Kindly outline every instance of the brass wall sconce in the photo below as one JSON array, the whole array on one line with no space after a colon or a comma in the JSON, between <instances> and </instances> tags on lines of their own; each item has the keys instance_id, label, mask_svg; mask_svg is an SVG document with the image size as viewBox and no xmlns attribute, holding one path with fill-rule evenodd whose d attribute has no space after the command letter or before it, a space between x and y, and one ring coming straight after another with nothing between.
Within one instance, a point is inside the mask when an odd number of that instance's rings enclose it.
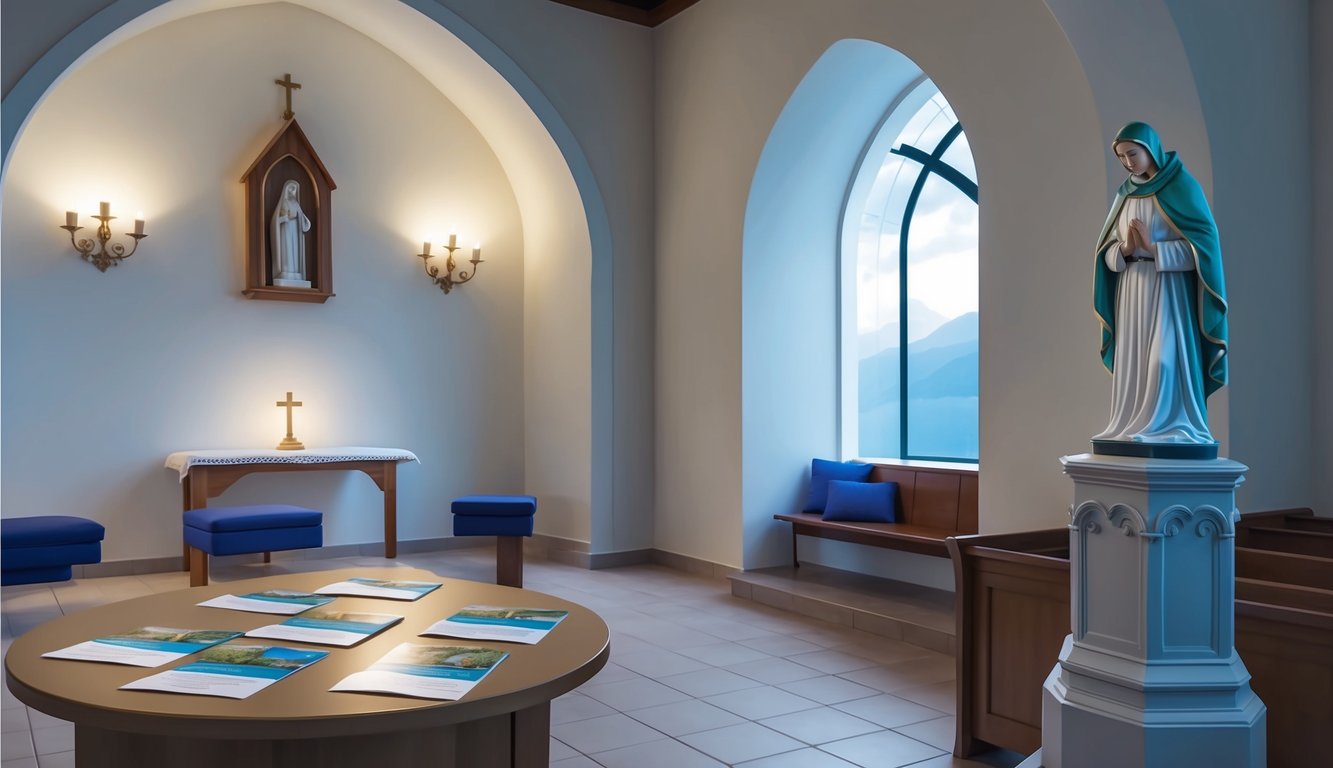
<instances>
[{"instance_id":1,"label":"brass wall sconce","mask_svg":"<svg viewBox=\"0 0 1333 768\"><path fill-rule=\"evenodd\" d=\"M83 228L78 223L78 214L74 211L66 211L66 224L59 227L69 232L72 245L82 258L104 272L111 266L115 266L132 255L137 248L138 242L147 236L144 232L145 222L141 213L134 221L134 232L125 234L134 240L127 253L124 245L120 243L108 244L112 236L109 221L117 218L109 214L109 203L101 201L99 214L91 217L101 222L97 228L96 240L85 238L75 239L75 233Z\"/></svg>"},{"instance_id":2,"label":"brass wall sconce","mask_svg":"<svg viewBox=\"0 0 1333 768\"><path fill-rule=\"evenodd\" d=\"M422 253L417 256L423 260L423 267L426 273L445 294L449 293L454 286L468 282L475 276L478 265L484 261L480 257L481 250L479 242L473 247L471 260L472 271L459 271L457 277L453 277L456 266L453 253L461 248L456 244L457 238L455 234L449 234L448 244L444 246L448 253L445 262L445 272L441 276L439 266L432 266L429 261L432 257L431 252L432 244L428 241L423 243Z\"/></svg>"}]
</instances>

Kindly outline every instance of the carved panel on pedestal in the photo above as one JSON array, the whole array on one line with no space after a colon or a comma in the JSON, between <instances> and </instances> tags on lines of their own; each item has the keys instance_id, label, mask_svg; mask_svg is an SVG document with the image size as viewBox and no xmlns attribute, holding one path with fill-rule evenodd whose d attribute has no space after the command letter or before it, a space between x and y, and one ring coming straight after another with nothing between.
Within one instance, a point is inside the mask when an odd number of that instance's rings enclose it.
<instances>
[{"instance_id":1,"label":"carved panel on pedestal","mask_svg":"<svg viewBox=\"0 0 1333 768\"><path fill-rule=\"evenodd\" d=\"M1073 513L1071 527L1075 533L1070 563L1079 572L1073 596L1074 641L1113 651L1138 656L1143 654L1145 609L1142 602L1146 587L1146 548L1147 526L1141 513L1128 505L1114 503L1109 509L1098 501L1084 501ZM1088 608L1095 603L1096 611Z\"/></svg>"}]
</instances>

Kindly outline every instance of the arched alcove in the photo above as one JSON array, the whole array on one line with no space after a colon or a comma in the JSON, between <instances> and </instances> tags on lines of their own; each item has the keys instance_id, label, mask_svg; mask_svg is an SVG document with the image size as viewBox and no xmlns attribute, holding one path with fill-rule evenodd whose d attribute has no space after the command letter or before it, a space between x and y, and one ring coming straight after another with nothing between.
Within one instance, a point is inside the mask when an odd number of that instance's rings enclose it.
<instances>
[{"instance_id":1,"label":"arched alcove","mask_svg":"<svg viewBox=\"0 0 1333 768\"><path fill-rule=\"evenodd\" d=\"M430 0L298 0L294 4L349 26L397 55L461 111L490 146L504 170L521 214L514 240L522 260L522 370L511 384L521 393L522 444L507 446L513 463L521 468L522 488L544 499L537 532L593 544L609 540L612 422L609 399L612 375L609 223L597 183L575 137L543 93L507 55L454 12ZM28 71L6 97L3 104L6 190L13 152L24 140L24 129L43 101L67 76L138 35L199 14L255 5L247 0L117 0L70 32ZM449 141L448 126L442 126L440 141ZM441 329L419 330L436 335Z\"/></svg>"}]
</instances>

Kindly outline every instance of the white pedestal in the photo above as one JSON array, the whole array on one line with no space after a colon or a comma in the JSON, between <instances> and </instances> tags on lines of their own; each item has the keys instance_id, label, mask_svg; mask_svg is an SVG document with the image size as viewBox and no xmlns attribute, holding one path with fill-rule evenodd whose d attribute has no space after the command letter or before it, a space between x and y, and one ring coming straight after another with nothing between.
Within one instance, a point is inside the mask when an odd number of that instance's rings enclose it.
<instances>
[{"instance_id":1,"label":"white pedestal","mask_svg":"<svg viewBox=\"0 0 1333 768\"><path fill-rule=\"evenodd\" d=\"M1075 486L1075 503L1071 508L1071 629L1043 692L1042 762L1045 768L1190 768L1249 768L1265 766L1265 707L1249 687L1249 675L1234 649L1234 522L1239 519L1233 497L1247 467L1231 460L1167 460L1082 454L1061 459Z\"/></svg>"}]
</instances>

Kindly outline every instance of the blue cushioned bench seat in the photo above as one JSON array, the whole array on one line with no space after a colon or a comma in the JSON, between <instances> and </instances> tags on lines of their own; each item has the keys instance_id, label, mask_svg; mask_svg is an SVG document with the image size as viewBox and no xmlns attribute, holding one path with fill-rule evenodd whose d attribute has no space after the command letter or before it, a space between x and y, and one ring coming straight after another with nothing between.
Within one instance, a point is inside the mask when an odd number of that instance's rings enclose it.
<instances>
[{"instance_id":1,"label":"blue cushioned bench seat","mask_svg":"<svg viewBox=\"0 0 1333 768\"><path fill-rule=\"evenodd\" d=\"M208 556L260 553L322 547L322 512L293 505L274 504L231 507L212 507L184 512L184 540L190 549L191 587L208 584Z\"/></svg>"},{"instance_id":2,"label":"blue cushioned bench seat","mask_svg":"<svg viewBox=\"0 0 1333 768\"><path fill-rule=\"evenodd\" d=\"M523 495L474 495L458 498L451 503L454 536L495 536L497 543L497 584L521 587L523 558L522 537L530 537L533 533L537 503L535 497Z\"/></svg>"},{"instance_id":3,"label":"blue cushioned bench seat","mask_svg":"<svg viewBox=\"0 0 1333 768\"><path fill-rule=\"evenodd\" d=\"M11 585L70 580L72 576L72 565L98 563L101 558L101 543L105 535L105 527L91 520L72 516L35 516L0 519L0 584Z\"/></svg>"}]
</instances>

